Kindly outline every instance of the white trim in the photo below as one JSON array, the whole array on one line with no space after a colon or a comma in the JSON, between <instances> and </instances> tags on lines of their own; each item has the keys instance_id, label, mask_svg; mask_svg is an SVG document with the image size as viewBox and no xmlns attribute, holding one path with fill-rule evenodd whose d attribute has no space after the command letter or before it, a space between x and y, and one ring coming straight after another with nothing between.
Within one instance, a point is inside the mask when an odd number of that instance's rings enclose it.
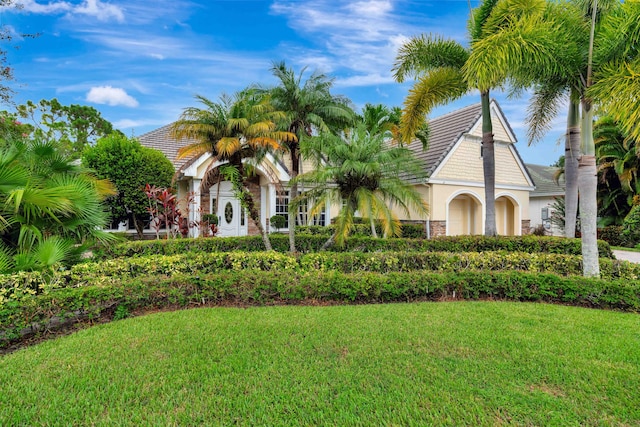
<instances>
[{"instance_id":1,"label":"white trim","mask_svg":"<svg viewBox=\"0 0 640 427\"><path fill-rule=\"evenodd\" d=\"M213 156L209 153L205 153L196 160L188 167L181 172L185 177L196 178L202 179L204 177L197 177L197 171L199 167Z\"/></svg>"},{"instance_id":2,"label":"white trim","mask_svg":"<svg viewBox=\"0 0 640 427\"><path fill-rule=\"evenodd\" d=\"M515 150L515 146L513 144L509 144L509 149L512 155L516 161L523 175L532 188L532 191L536 190L535 189L535 185L530 176L526 168L526 167L521 160L520 157Z\"/></svg>"},{"instance_id":3,"label":"white trim","mask_svg":"<svg viewBox=\"0 0 640 427\"><path fill-rule=\"evenodd\" d=\"M495 111L496 116L500 121L502 126L507 134L510 138L509 142L514 143L518 141L516 137L511 130L505 117L500 111L494 100L492 100L490 106L491 110Z\"/></svg>"},{"instance_id":4,"label":"white trim","mask_svg":"<svg viewBox=\"0 0 640 427\"><path fill-rule=\"evenodd\" d=\"M462 186L480 188L484 188L484 182L477 182L449 180L429 180L429 178L425 184L448 185ZM495 187L497 189L509 190L522 191L532 191L533 187L510 185L496 184Z\"/></svg>"},{"instance_id":5,"label":"white trim","mask_svg":"<svg viewBox=\"0 0 640 427\"><path fill-rule=\"evenodd\" d=\"M279 178L283 181L290 181L291 177L289 173L284 169L279 161L270 153L269 152L266 156L266 157L274 166L279 175L280 174Z\"/></svg>"},{"instance_id":6,"label":"white trim","mask_svg":"<svg viewBox=\"0 0 640 427\"><path fill-rule=\"evenodd\" d=\"M438 165L431 175L432 176L436 176L452 156L459 146L465 139L465 135L462 135L456 142L453 146L449 151L445 157Z\"/></svg>"}]
</instances>

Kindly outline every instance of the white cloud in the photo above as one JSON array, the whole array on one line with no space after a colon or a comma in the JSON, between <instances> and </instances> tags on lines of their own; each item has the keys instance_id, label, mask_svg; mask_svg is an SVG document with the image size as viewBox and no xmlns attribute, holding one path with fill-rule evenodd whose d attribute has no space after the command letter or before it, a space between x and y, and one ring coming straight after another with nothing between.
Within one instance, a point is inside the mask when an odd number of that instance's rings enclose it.
<instances>
[{"instance_id":1,"label":"white cloud","mask_svg":"<svg viewBox=\"0 0 640 427\"><path fill-rule=\"evenodd\" d=\"M124 14L121 8L115 5L109 3L105 3L100 0L84 0L80 5L74 5L68 2L62 1L58 1L50 2L45 4L39 3L34 0L20 0L16 3L22 12L38 14L55 14L66 13L71 15L78 14L90 16L94 17L101 21L108 21L112 18L119 22L124 22Z\"/></svg>"},{"instance_id":2,"label":"white cloud","mask_svg":"<svg viewBox=\"0 0 640 427\"><path fill-rule=\"evenodd\" d=\"M127 94L125 90L121 88L115 88L111 86L100 86L98 87L92 87L86 97L86 101L101 104L106 104L112 106L116 106L120 105L130 107L137 107L139 104L137 100L131 96Z\"/></svg>"},{"instance_id":3,"label":"white cloud","mask_svg":"<svg viewBox=\"0 0 640 427\"><path fill-rule=\"evenodd\" d=\"M46 4L40 4L33 0L22 0L15 3L23 12L41 14L51 14L62 13L71 11L73 7L70 3L62 1L55 2L51 2Z\"/></svg>"},{"instance_id":4,"label":"white cloud","mask_svg":"<svg viewBox=\"0 0 640 427\"><path fill-rule=\"evenodd\" d=\"M81 5L74 8L73 13L81 14L95 17L101 21L108 21L112 18L119 22L124 22L124 13L119 7L111 4L101 2L100 0L85 0Z\"/></svg>"}]
</instances>

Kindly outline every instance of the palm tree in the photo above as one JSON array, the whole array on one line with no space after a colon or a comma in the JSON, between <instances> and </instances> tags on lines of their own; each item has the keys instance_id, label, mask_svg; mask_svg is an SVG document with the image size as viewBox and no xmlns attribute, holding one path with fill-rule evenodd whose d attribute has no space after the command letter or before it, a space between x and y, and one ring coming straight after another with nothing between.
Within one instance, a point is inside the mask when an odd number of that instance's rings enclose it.
<instances>
[{"instance_id":1,"label":"palm tree","mask_svg":"<svg viewBox=\"0 0 640 427\"><path fill-rule=\"evenodd\" d=\"M276 112L266 98L255 91L249 89L237 93L234 97L222 96L217 103L199 95L195 97L206 108L190 107L185 109L180 118L172 125L171 132L176 139L189 138L196 141L178 150L178 158L193 157L208 153L212 154L213 164L217 162L227 162L229 167L225 168L225 178L230 180L243 209L247 209L250 217L260 230L266 250L273 250L268 235L260 220L260 214L249 188L250 170L244 162L252 160L259 163L268 152L282 150L281 142L290 142L297 138L293 133L276 130L276 122L283 119L283 114ZM220 168L215 168L208 171L208 175L203 182L213 182L212 175L220 173Z\"/></svg>"},{"instance_id":2,"label":"palm tree","mask_svg":"<svg viewBox=\"0 0 640 427\"><path fill-rule=\"evenodd\" d=\"M115 236L101 230L108 222L108 214L103 204L105 197L115 194L113 187L106 181L98 180L67 157L61 155L59 147L53 142L44 142L29 140L10 141L0 152L0 272L20 270L43 270L53 268L56 264L73 262L90 245L96 242L111 243L117 240Z\"/></svg>"},{"instance_id":3,"label":"palm tree","mask_svg":"<svg viewBox=\"0 0 640 427\"><path fill-rule=\"evenodd\" d=\"M464 76L464 68L471 52L454 40L447 40L437 36L423 35L411 39L402 46L397 56L393 70L395 79L401 83L412 74L419 78L406 98L400 125L400 134L404 142L409 142L424 125L426 116L435 106L445 104L459 98L475 89L480 91L482 107L482 137L485 198L485 235L492 236L497 235L495 212L495 166L494 143L490 109L490 85L480 85ZM473 42L480 40L486 36L483 26L498 0L483 0L481 6L471 12L470 37Z\"/></svg>"},{"instance_id":4,"label":"palm tree","mask_svg":"<svg viewBox=\"0 0 640 427\"><path fill-rule=\"evenodd\" d=\"M578 180L582 233L584 276L599 276L599 268L596 235L597 202L596 197L597 180L593 127L594 101L598 100L590 96L594 78L601 78L609 67L635 51L628 46L637 46L640 39L640 32L634 30L640 17L636 14L636 21L628 20L619 23L615 18L622 13L622 4L616 0L576 0L558 3L541 0L503 0L493 12L486 24L490 36L473 44L473 53L468 62L468 70L476 79L484 84L499 84L509 78L523 86L543 80L569 77L570 88L575 95L572 99L579 98L581 109L580 129L581 149ZM549 114L549 110L540 110L541 115ZM618 25L614 30L606 31L614 25ZM533 78L531 73L535 73L538 77Z\"/></svg>"},{"instance_id":5,"label":"palm tree","mask_svg":"<svg viewBox=\"0 0 640 427\"><path fill-rule=\"evenodd\" d=\"M599 210L600 216L607 225L611 223L620 223L631 209L633 197L640 192L640 182L638 175L640 171L640 159L638 155L640 148L634 139L625 136L620 127L611 117L603 117L597 121L594 127L594 134L598 164L598 173L599 181L598 190Z\"/></svg>"},{"instance_id":6,"label":"palm tree","mask_svg":"<svg viewBox=\"0 0 640 427\"><path fill-rule=\"evenodd\" d=\"M617 50L616 58L608 61L600 69L596 70L594 82L588 93L598 101L600 107L619 123L628 136L640 141L640 104L636 95L640 92L640 57L638 53L639 47L637 41L640 31L640 4L636 1L627 1L603 23L602 30L605 39L610 40L609 46Z\"/></svg>"},{"instance_id":7,"label":"palm tree","mask_svg":"<svg viewBox=\"0 0 640 427\"><path fill-rule=\"evenodd\" d=\"M306 201L312 206L311 214L317 214L329 202L342 206L335 223L335 231L322 248L325 249L335 242L342 246L353 227L355 213L359 212L365 218L380 220L385 236L397 236L401 234L400 222L390 206L396 206L409 216L410 209L420 215L428 213L428 207L410 181L424 177L424 167L413 155L412 151L405 147L391 146L383 133L370 133L364 124L359 124L357 128L347 130L342 137L331 133L324 133L317 137L304 140L301 153L314 161L315 169L297 177L295 181L307 183L312 187L295 199L293 203L294 207Z\"/></svg>"},{"instance_id":8,"label":"palm tree","mask_svg":"<svg viewBox=\"0 0 640 427\"><path fill-rule=\"evenodd\" d=\"M292 183L290 191L290 199L295 198L298 193L298 185L295 178L301 171L301 159L300 144L304 138L310 137L314 132L321 133L342 129L353 122L354 114L348 99L341 96L332 95L330 91L333 85L333 80L324 74L315 71L306 81L302 81L306 68L302 69L298 75L283 62L278 62L273 64L271 71L278 80L278 85L272 88L261 90L269 94L271 102L275 109L285 114L279 124L282 129L296 135L295 139L290 138L284 141L285 148L291 158L292 166L291 171ZM296 212L290 209L288 216L290 252L296 252L295 239Z\"/></svg>"}]
</instances>

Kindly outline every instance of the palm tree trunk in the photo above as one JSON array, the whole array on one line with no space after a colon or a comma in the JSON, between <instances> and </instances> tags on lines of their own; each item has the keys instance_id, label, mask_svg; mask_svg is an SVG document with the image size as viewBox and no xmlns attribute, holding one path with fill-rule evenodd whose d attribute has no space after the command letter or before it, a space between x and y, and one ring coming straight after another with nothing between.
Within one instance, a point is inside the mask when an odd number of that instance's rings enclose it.
<instances>
[{"instance_id":1,"label":"palm tree trunk","mask_svg":"<svg viewBox=\"0 0 640 427\"><path fill-rule=\"evenodd\" d=\"M297 212L293 212L290 208L288 214L289 236L290 253L297 253L295 242L295 229ZM298 176L300 159L299 152L297 144L292 144L291 150L292 170L291 176L293 180ZM289 203L297 196L298 190L298 186L297 182L294 182L291 187L289 195Z\"/></svg>"},{"instance_id":2,"label":"palm tree trunk","mask_svg":"<svg viewBox=\"0 0 640 427\"><path fill-rule=\"evenodd\" d=\"M481 91L482 117L482 137L484 182L485 190L485 236L496 236L497 234L495 211L495 163L494 142L490 111L490 98L489 90Z\"/></svg>"},{"instance_id":3,"label":"palm tree trunk","mask_svg":"<svg viewBox=\"0 0 640 427\"><path fill-rule=\"evenodd\" d=\"M290 209L288 211L289 241L289 250L292 254L296 252L295 237L295 233L296 213ZM289 203L297 196L298 188L298 183L294 182L291 187L289 195ZM292 178L294 178L298 175L292 171Z\"/></svg>"},{"instance_id":4,"label":"palm tree trunk","mask_svg":"<svg viewBox=\"0 0 640 427\"><path fill-rule=\"evenodd\" d=\"M326 250L335 243L335 241L337 233L334 232L329 238L322 246L320 249L320 251L324 251Z\"/></svg>"},{"instance_id":5,"label":"palm tree trunk","mask_svg":"<svg viewBox=\"0 0 640 427\"><path fill-rule=\"evenodd\" d=\"M372 236L374 238L378 238L378 236L375 225L375 221L374 221L373 217L370 217L370 224Z\"/></svg>"},{"instance_id":6,"label":"palm tree trunk","mask_svg":"<svg viewBox=\"0 0 640 427\"><path fill-rule=\"evenodd\" d=\"M591 104L587 99L582 101L582 121L581 126L582 154L579 160L579 197L581 220L583 275L587 277L600 277L597 241L597 173L594 142L592 129L593 123L593 110Z\"/></svg>"},{"instance_id":7,"label":"palm tree trunk","mask_svg":"<svg viewBox=\"0 0 640 427\"><path fill-rule=\"evenodd\" d=\"M565 140L565 161L564 165L565 189L565 236L569 238L575 238L575 233L577 216L578 200L578 162L580 147L580 138L579 101L574 101L573 98L570 102L569 112L567 120L567 134Z\"/></svg>"}]
</instances>

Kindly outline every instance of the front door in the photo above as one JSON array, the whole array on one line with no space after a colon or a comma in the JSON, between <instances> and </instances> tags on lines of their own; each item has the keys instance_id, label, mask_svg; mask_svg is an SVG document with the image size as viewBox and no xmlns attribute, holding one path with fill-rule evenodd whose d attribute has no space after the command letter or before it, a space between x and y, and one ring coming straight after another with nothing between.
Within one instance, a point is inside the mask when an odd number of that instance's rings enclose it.
<instances>
[{"instance_id":1,"label":"front door","mask_svg":"<svg viewBox=\"0 0 640 427\"><path fill-rule=\"evenodd\" d=\"M232 197L222 197L221 195L218 205L218 236L223 237L236 236L240 235L240 208L238 200Z\"/></svg>"}]
</instances>

